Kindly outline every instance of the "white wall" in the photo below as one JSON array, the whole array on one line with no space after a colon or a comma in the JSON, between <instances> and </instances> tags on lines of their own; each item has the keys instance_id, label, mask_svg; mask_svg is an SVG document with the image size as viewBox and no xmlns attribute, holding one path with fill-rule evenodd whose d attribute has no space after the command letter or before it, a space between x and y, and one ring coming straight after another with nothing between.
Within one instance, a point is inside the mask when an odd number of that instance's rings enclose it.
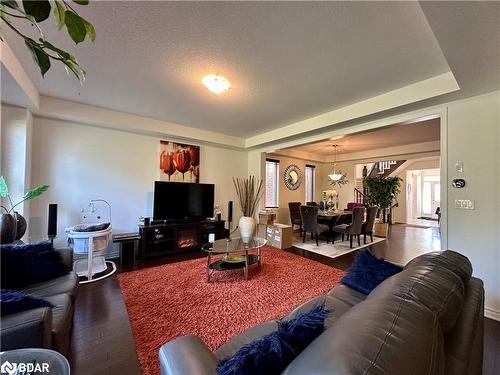
<instances>
[{"instance_id":1,"label":"white wall","mask_svg":"<svg viewBox=\"0 0 500 375\"><path fill-rule=\"evenodd\" d=\"M159 179L158 164L159 138L56 120L34 117L33 142L32 184L47 183L51 188L42 196L31 203L30 225L32 233L47 233L47 204L58 203L58 245L65 244L64 228L80 222L80 209L87 205L90 199L104 199L110 202L112 209L112 221L114 232L124 232L137 231L138 217L152 214L153 182ZM214 183L216 187L215 203L221 206L225 219L228 199L236 201L231 177L245 177L247 173L247 153L204 145L200 146L200 182ZM238 210L234 218L238 220Z\"/></svg>"},{"instance_id":2,"label":"white wall","mask_svg":"<svg viewBox=\"0 0 500 375\"><path fill-rule=\"evenodd\" d=\"M475 275L484 280L486 293L486 312L500 320L500 151L500 91L490 95L473 98L468 101L450 104L448 108L448 171L449 175L448 188L448 233L449 248L461 252L469 258L473 265ZM454 208L454 199L471 199L475 201L475 210L462 210ZM454 178L464 178L467 185L462 189L453 189L449 182ZM464 173L455 172L455 163L460 161L464 163Z\"/></svg>"}]
</instances>

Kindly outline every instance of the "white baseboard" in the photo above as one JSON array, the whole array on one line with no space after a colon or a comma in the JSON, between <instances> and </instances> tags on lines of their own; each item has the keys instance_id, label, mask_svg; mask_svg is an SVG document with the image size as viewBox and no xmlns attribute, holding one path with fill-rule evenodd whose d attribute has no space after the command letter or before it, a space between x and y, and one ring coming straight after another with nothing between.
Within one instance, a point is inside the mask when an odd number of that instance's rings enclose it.
<instances>
[{"instance_id":1,"label":"white baseboard","mask_svg":"<svg viewBox=\"0 0 500 375\"><path fill-rule=\"evenodd\" d=\"M497 310L492 308L486 307L485 306L484 313L485 317L498 321L500 321L500 311Z\"/></svg>"}]
</instances>

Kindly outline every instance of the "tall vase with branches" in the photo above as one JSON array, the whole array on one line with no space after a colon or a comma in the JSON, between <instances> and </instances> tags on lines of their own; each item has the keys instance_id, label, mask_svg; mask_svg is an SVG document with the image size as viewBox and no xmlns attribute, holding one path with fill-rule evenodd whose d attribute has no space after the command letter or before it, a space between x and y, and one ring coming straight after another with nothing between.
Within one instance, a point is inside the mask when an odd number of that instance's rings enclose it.
<instances>
[{"instance_id":1,"label":"tall vase with branches","mask_svg":"<svg viewBox=\"0 0 500 375\"><path fill-rule=\"evenodd\" d=\"M262 197L264 191L263 186L263 181L250 175L248 178L233 178L233 181L240 206L243 216L239 221L239 226L240 234L243 239L247 239L253 236L256 225L254 217L259 202Z\"/></svg>"}]
</instances>

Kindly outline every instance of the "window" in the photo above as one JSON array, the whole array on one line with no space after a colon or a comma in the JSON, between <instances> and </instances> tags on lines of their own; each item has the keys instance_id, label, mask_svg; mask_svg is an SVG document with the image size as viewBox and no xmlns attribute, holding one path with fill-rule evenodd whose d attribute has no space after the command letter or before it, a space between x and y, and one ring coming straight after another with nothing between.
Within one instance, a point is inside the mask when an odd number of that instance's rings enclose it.
<instances>
[{"instance_id":1,"label":"window","mask_svg":"<svg viewBox=\"0 0 500 375\"><path fill-rule=\"evenodd\" d=\"M306 165L305 168L305 202L313 202L314 200L314 188L315 170L315 166L311 165Z\"/></svg>"},{"instance_id":2,"label":"window","mask_svg":"<svg viewBox=\"0 0 500 375\"><path fill-rule=\"evenodd\" d=\"M266 180L265 203L266 207L270 207L277 208L279 205L279 160L266 159Z\"/></svg>"}]
</instances>

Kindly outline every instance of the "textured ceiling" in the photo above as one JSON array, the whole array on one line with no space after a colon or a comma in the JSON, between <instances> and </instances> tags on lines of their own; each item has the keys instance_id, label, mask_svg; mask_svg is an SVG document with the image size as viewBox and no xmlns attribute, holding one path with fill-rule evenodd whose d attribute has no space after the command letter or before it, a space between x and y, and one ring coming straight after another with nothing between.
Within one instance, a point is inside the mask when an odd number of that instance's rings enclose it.
<instances>
[{"instance_id":1,"label":"textured ceiling","mask_svg":"<svg viewBox=\"0 0 500 375\"><path fill-rule=\"evenodd\" d=\"M326 156L334 154L333 144L339 145L338 154L367 151L388 147L402 146L411 144L435 141L440 141L440 121L437 117L436 119L428 120L409 124L392 126L373 131L348 135L340 139L334 140L328 140L296 147L293 150Z\"/></svg>"},{"instance_id":2,"label":"textured ceiling","mask_svg":"<svg viewBox=\"0 0 500 375\"><path fill-rule=\"evenodd\" d=\"M80 7L81 13L95 24L97 35L95 46L88 42L75 46L64 33L59 33L47 22L47 36L77 55L81 64L87 72L87 80L82 87L58 65L41 79L24 47L12 33L6 32L7 40L42 94L242 137L248 137L447 72L449 67L418 3L412 2L172 2L93 1L86 7ZM208 73L223 74L234 86L228 93L217 96L205 89L199 80Z\"/></svg>"}]
</instances>

